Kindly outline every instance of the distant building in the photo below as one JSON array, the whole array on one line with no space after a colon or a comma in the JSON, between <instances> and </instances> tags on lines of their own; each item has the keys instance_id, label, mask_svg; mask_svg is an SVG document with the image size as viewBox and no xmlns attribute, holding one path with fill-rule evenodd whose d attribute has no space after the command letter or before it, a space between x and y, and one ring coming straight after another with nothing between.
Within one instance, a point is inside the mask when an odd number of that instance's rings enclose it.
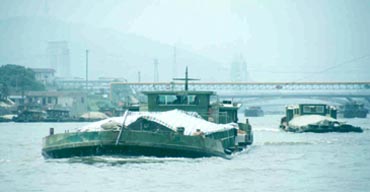
<instances>
[{"instance_id":1,"label":"distant building","mask_svg":"<svg viewBox=\"0 0 370 192\"><path fill-rule=\"evenodd\" d=\"M50 41L49 43L48 41L47 53L50 67L55 70L56 74L55 75L59 77L70 77L70 55L67 41Z\"/></svg>"},{"instance_id":2,"label":"distant building","mask_svg":"<svg viewBox=\"0 0 370 192\"><path fill-rule=\"evenodd\" d=\"M230 78L231 82L243 82L250 81L249 75L248 73L247 66L246 62L241 54L239 56L235 58L233 62L231 63Z\"/></svg>"},{"instance_id":3,"label":"distant building","mask_svg":"<svg viewBox=\"0 0 370 192\"><path fill-rule=\"evenodd\" d=\"M31 91L26 93L25 97L25 105L39 105L43 110L52 109L62 109L69 110L69 114L72 116L79 116L87 111L87 96L86 92L76 91Z\"/></svg>"},{"instance_id":4,"label":"distant building","mask_svg":"<svg viewBox=\"0 0 370 192\"><path fill-rule=\"evenodd\" d=\"M32 68L33 72L34 70L36 80L44 84L45 85L53 85L55 81L55 70L50 68Z\"/></svg>"}]
</instances>

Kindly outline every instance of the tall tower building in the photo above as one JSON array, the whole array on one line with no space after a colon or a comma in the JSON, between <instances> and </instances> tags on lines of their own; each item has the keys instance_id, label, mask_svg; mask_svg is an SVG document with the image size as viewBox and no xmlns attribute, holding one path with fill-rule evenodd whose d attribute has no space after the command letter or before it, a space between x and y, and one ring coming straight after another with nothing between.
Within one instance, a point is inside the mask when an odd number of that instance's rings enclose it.
<instances>
[{"instance_id":1,"label":"tall tower building","mask_svg":"<svg viewBox=\"0 0 370 192\"><path fill-rule=\"evenodd\" d=\"M49 41L48 44L47 49L47 53L49 64L50 67L56 71L55 75L58 77L70 77L70 56L69 52L68 43L67 41Z\"/></svg>"},{"instance_id":2,"label":"tall tower building","mask_svg":"<svg viewBox=\"0 0 370 192\"><path fill-rule=\"evenodd\" d=\"M172 77L174 77L172 78L177 77L177 50L176 46L174 46L173 53L173 60L172 73Z\"/></svg>"},{"instance_id":3,"label":"tall tower building","mask_svg":"<svg viewBox=\"0 0 370 192\"><path fill-rule=\"evenodd\" d=\"M235 57L235 58L231 64L230 77L231 81L234 82L245 82L250 80L249 74L248 73L247 66L246 62L241 54L239 56Z\"/></svg>"},{"instance_id":4,"label":"tall tower building","mask_svg":"<svg viewBox=\"0 0 370 192\"><path fill-rule=\"evenodd\" d=\"M158 82L159 81L159 77L158 64L158 60L156 59L154 59L154 82Z\"/></svg>"}]
</instances>

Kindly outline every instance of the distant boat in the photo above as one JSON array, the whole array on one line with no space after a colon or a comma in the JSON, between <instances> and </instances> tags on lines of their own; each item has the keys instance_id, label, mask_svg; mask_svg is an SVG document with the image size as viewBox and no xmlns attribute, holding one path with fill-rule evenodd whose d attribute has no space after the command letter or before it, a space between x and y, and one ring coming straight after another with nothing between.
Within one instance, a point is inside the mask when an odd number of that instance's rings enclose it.
<instances>
[{"instance_id":1,"label":"distant boat","mask_svg":"<svg viewBox=\"0 0 370 192\"><path fill-rule=\"evenodd\" d=\"M38 122L45 121L45 120L47 116L46 112L41 110L25 110L23 111L15 117L12 119L16 122Z\"/></svg>"},{"instance_id":2,"label":"distant boat","mask_svg":"<svg viewBox=\"0 0 370 192\"><path fill-rule=\"evenodd\" d=\"M247 107L244 111L244 115L247 117L257 117L264 116L264 113L262 109L260 108L262 107L256 106L249 106L251 107Z\"/></svg>"},{"instance_id":3,"label":"distant boat","mask_svg":"<svg viewBox=\"0 0 370 192\"><path fill-rule=\"evenodd\" d=\"M348 102L350 103L346 103L343 107L343 117L346 118L366 118L368 113L368 109L365 108L363 104L355 102Z\"/></svg>"},{"instance_id":4,"label":"distant boat","mask_svg":"<svg viewBox=\"0 0 370 192\"><path fill-rule=\"evenodd\" d=\"M356 127L337 120L337 111L335 107L322 104L300 104L298 105L292 105L286 107L286 115L281 119L280 128L285 131L298 132L315 132L319 133L328 132L364 132L360 127Z\"/></svg>"}]
</instances>

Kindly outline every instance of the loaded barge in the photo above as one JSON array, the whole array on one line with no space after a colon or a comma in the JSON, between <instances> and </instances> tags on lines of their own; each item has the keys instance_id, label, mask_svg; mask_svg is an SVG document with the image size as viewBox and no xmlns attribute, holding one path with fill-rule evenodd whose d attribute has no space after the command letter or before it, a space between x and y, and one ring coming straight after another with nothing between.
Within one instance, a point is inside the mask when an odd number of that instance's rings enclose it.
<instances>
[{"instance_id":1,"label":"loaded barge","mask_svg":"<svg viewBox=\"0 0 370 192\"><path fill-rule=\"evenodd\" d=\"M229 158L232 153L241 151L253 143L253 135L251 126L247 120L243 123L238 122L237 111L241 105L228 101L219 103L217 95L213 92L209 91L187 91L187 80L185 86L185 91L160 91L142 92L147 95L148 101L147 106L143 107L148 111L132 112L127 110L122 117L115 117L96 122L81 128L74 132L70 132L55 134L51 127L50 134L43 139L43 144L42 153L45 158L64 158L76 156L107 155L140 156L175 157L192 157L190 158L216 156L225 158Z\"/></svg>"},{"instance_id":2,"label":"loaded barge","mask_svg":"<svg viewBox=\"0 0 370 192\"><path fill-rule=\"evenodd\" d=\"M286 107L286 115L281 120L280 124L280 128L285 131L296 132L314 132L318 133L331 132L364 132L360 127L356 127L337 120L337 111L335 107L322 104L300 104L298 105L292 105Z\"/></svg>"},{"instance_id":3,"label":"loaded barge","mask_svg":"<svg viewBox=\"0 0 370 192\"><path fill-rule=\"evenodd\" d=\"M44 157L59 158L78 156L103 155L153 156L162 157L204 157L217 156L227 158L227 156L233 152L241 150L253 142L250 139L251 135L240 134L243 130L248 131L250 127L239 127L237 123L222 124L217 124L206 121L195 113L191 113L179 110L174 110L163 112L125 112L124 117L116 117L93 123L78 130L72 133L54 134L52 130L50 135L44 138L43 143L43 153Z\"/></svg>"}]
</instances>

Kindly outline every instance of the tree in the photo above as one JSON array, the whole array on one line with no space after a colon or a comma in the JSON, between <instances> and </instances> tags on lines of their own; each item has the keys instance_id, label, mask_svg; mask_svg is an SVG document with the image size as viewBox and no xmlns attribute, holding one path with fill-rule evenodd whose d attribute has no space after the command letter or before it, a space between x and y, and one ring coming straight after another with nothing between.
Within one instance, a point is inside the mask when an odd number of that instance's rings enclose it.
<instances>
[{"instance_id":1,"label":"tree","mask_svg":"<svg viewBox=\"0 0 370 192\"><path fill-rule=\"evenodd\" d=\"M0 82L0 100L4 100L8 95L8 88L6 84Z\"/></svg>"},{"instance_id":2,"label":"tree","mask_svg":"<svg viewBox=\"0 0 370 192\"><path fill-rule=\"evenodd\" d=\"M8 95L8 92L13 92L28 91L32 90L37 91L44 90L45 88L40 82L36 81L34 72L30 69L22 66L12 64L8 64L0 67L0 84L2 88L0 91L2 96L5 97Z\"/></svg>"}]
</instances>

